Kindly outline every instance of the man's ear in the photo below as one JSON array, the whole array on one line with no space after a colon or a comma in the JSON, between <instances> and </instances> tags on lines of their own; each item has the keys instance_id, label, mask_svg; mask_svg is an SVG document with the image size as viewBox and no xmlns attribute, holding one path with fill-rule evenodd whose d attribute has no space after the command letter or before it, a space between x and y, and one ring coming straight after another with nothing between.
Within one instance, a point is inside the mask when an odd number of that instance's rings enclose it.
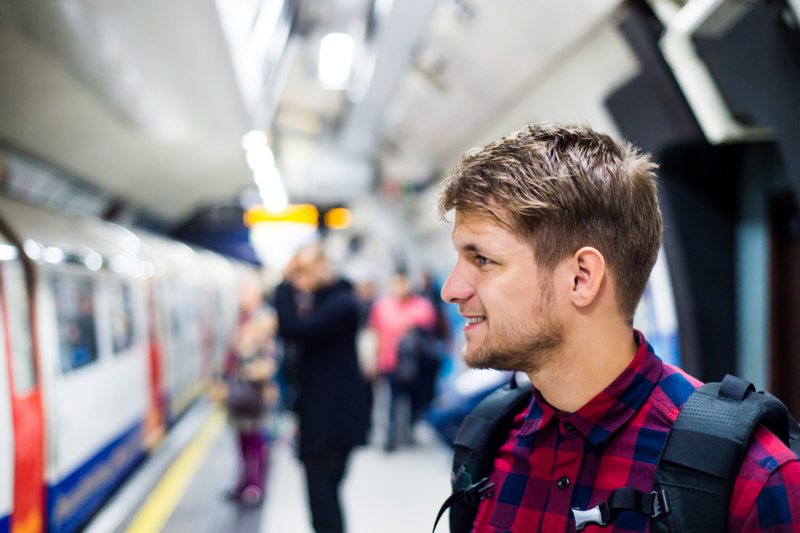
<instances>
[{"instance_id":1,"label":"man's ear","mask_svg":"<svg viewBox=\"0 0 800 533\"><path fill-rule=\"evenodd\" d=\"M577 251L572 258L573 284L570 293L571 300L576 307L583 308L589 306L596 300L606 273L605 259L599 251L592 247L584 247Z\"/></svg>"}]
</instances>

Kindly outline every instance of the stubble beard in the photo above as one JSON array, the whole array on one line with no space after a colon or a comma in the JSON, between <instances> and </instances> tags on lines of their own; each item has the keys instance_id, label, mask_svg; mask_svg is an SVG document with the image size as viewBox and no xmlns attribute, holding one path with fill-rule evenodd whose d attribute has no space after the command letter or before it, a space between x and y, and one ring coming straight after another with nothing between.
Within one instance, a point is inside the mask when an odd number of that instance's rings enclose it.
<instances>
[{"instance_id":1,"label":"stubble beard","mask_svg":"<svg viewBox=\"0 0 800 533\"><path fill-rule=\"evenodd\" d=\"M543 282L537 304L528 317L523 317L518 324L508 325L502 323L493 325L487 320L487 332L483 343L472 353L468 353L466 344L461 354L468 368L526 372L530 375L538 372L551 361L553 356L563 344L565 338L564 327L554 312L552 286L549 282Z\"/></svg>"}]
</instances>

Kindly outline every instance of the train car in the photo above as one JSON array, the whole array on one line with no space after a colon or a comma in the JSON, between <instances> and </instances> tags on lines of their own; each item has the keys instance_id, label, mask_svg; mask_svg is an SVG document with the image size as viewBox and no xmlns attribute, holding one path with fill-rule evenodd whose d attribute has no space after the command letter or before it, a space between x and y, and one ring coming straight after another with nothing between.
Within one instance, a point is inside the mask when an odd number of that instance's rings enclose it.
<instances>
[{"instance_id":1,"label":"train car","mask_svg":"<svg viewBox=\"0 0 800 533\"><path fill-rule=\"evenodd\" d=\"M148 369L146 323L146 265L137 252L137 239L124 229L92 220L72 219L0 199L0 210L23 241L25 253L37 263L35 274L40 376L43 389L46 443L45 478L47 499L48 531L59 533L77 531L105 500L144 455L143 423L148 409Z\"/></svg>"},{"instance_id":2,"label":"train car","mask_svg":"<svg viewBox=\"0 0 800 533\"><path fill-rule=\"evenodd\" d=\"M160 396L164 407L164 415L169 424L174 422L197 397L202 389L202 369L211 362L211 348L209 342L207 314L204 298L208 284L214 282L201 267L199 255L187 245L144 232L137 233L145 247L145 254L152 258L154 266L153 293L157 349L162 355L160 360L161 384Z\"/></svg>"},{"instance_id":3,"label":"train car","mask_svg":"<svg viewBox=\"0 0 800 533\"><path fill-rule=\"evenodd\" d=\"M92 219L71 218L0 198L3 239L0 243L0 378L0 533L12 531L68 533L80 530L160 437L168 423L185 411L215 371L237 318L237 268L246 268L209 252L196 251L183 244L147 234L137 235L119 226Z\"/></svg>"}]
</instances>

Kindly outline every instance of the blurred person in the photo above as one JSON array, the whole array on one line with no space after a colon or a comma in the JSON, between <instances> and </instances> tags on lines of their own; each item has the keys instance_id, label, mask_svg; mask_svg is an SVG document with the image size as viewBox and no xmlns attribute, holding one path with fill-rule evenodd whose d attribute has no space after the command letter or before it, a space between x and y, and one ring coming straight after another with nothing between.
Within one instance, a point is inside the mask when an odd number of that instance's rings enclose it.
<instances>
[{"instance_id":1,"label":"blurred person","mask_svg":"<svg viewBox=\"0 0 800 533\"><path fill-rule=\"evenodd\" d=\"M402 352L408 356L401 361L399 357L401 341L406 334L419 327L423 331L415 332L415 337L423 337L425 331L431 331L436 325L436 314L433 305L426 299L413 293L406 273L401 271L394 276L391 282L389 294L376 300L370 314L369 325L376 333L378 340L378 370L389 390L387 434L384 447L388 451L392 451L399 445L407 442L410 436L410 428L412 411L411 396L419 368L415 360L418 355L414 350L426 341L410 337L405 345L409 350Z\"/></svg>"},{"instance_id":2,"label":"blurred person","mask_svg":"<svg viewBox=\"0 0 800 533\"><path fill-rule=\"evenodd\" d=\"M439 200L439 215L456 210L451 237L459 258L442 290L442 299L458 305L460 314L467 319L463 357L469 367L526 372L532 384L532 396L516 414L510 429L498 430L499 446L488 478L474 485L477 507L462 503L449 514L465 518L453 532L576 531L575 510L588 510L609 499L612 489L626 489L631 505L650 497L651 507L657 508L653 484L662 449L681 409L701 382L658 359L640 331L633 329L633 317L661 245L662 227L653 162L630 145L580 126L532 125L484 147L465 153L443 185ZM800 461L782 441L763 426L757 426L749 443L743 446L738 476L732 472L725 527L730 532L800 532ZM653 523L646 510L621 512L609 531L647 531ZM677 519L708 524L708 517L700 514ZM602 520L614 519L607 511Z\"/></svg>"},{"instance_id":3,"label":"blurred person","mask_svg":"<svg viewBox=\"0 0 800 533\"><path fill-rule=\"evenodd\" d=\"M276 389L271 380L276 371L274 334L276 327L275 315L263 307L261 287L257 281L253 280L244 284L241 290L239 324L225 359L223 372L226 383L217 395L227 403L229 423L238 431L240 456L240 471L237 484L228 494L228 498L252 506L258 505L264 498L269 449L262 427L268 405L276 403Z\"/></svg>"},{"instance_id":4,"label":"blurred person","mask_svg":"<svg viewBox=\"0 0 800 533\"><path fill-rule=\"evenodd\" d=\"M350 283L336 276L320 245L316 244L301 249L285 268L285 281L276 290L274 302L278 317L278 335L294 344L297 365L296 376L297 398L293 407L299 419L299 457L305 468L312 523L316 533L343 533L344 527L339 491L351 451L357 446L365 444L370 422L370 404L369 387L361 375L356 353L356 336L358 329L358 305Z\"/></svg>"}]
</instances>

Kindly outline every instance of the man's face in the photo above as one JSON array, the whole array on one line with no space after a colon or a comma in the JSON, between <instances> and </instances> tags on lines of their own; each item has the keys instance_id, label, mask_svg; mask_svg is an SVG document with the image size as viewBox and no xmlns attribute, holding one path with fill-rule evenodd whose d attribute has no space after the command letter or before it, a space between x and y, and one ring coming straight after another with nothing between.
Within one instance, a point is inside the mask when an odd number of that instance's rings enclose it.
<instances>
[{"instance_id":1,"label":"man's face","mask_svg":"<svg viewBox=\"0 0 800 533\"><path fill-rule=\"evenodd\" d=\"M523 242L506 227L488 216L479 213L457 211L451 238L458 255L458 261L442 290L442 298L447 302L458 304L460 314L469 320L465 330L466 343L463 353L465 362L469 367L532 372L541 367L564 341L564 328L557 315L554 301L552 275L538 269L531 246Z\"/></svg>"},{"instance_id":2,"label":"man's face","mask_svg":"<svg viewBox=\"0 0 800 533\"><path fill-rule=\"evenodd\" d=\"M292 278L292 283L298 290L309 291L313 291L317 289L320 284L322 272L324 268L324 259L317 253L313 250L302 250L297 256L295 269Z\"/></svg>"}]
</instances>

